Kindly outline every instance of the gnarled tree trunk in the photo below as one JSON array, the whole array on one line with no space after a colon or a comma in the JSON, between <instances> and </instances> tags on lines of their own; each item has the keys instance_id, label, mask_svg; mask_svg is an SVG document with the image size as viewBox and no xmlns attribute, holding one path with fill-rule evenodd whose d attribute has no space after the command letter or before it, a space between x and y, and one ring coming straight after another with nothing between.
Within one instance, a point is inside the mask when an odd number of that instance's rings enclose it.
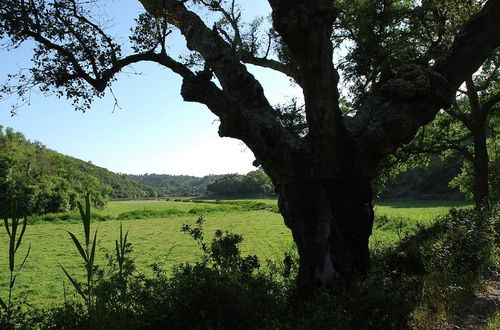
<instances>
[{"instance_id":1,"label":"gnarled tree trunk","mask_svg":"<svg viewBox=\"0 0 500 330\"><path fill-rule=\"evenodd\" d=\"M311 293L312 289L324 283L330 278L342 281L351 281L360 275L364 275L369 268L369 261L368 240L372 230L373 221L372 194L369 178L354 177L336 178L324 178L288 184L279 187L279 207L287 226L292 230L293 238L297 245L300 258L298 281L299 288L304 294Z\"/></svg>"}]
</instances>

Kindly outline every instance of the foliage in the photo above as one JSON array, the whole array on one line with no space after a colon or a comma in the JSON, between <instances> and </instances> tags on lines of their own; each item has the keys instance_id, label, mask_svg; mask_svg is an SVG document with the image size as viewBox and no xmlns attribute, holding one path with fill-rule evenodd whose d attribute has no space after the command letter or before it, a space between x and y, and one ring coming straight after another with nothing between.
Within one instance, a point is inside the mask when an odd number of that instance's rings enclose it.
<instances>
[{"instance_id":1,"label":"foliage","mask_svg":"<svg viewBox=\"0 0 500 330\"><path fill-rule=\"evenodd\" d=\"M349 90L349 99L353 99L355 104L360 104L371 90L376 89L385 81L391 78L395 69L406 63L427 64L437 59L451 44L458 28L480 9L484 1L471 1L443 0L437 1L393 0L389 1L363 0L350 1L342 0L334 1L340 9L340 15L335 27L333 38L340 44L349 43L341 53L345 54L340 65L347 80L345 84Z\"/></svg>"},{"instance_id":2,"label":"foliage","mask_svg":"<svg viewBox=\"0 0 500 330\"><path fill-rule=\"evenodd\" d=\"M145 174L143 175L127 175L127 177L144 184L158 189L162 195L173 196L189 196L202 195L206 193L206 187L213 182L221 177L221 175L210 175L202 177L189 176L185 175L150 174Z\"/></svg>"},{"instance_id":3,"label":"foliage","mask_svg":"<svg viewBox=\"0 0 500 330\"><path fill-rule=\"evenodd\" d=\"M397 155L403 158L407 157L406 163L411 165L412 157L429 154L438 154L444 158L455 158L459 157L464 160L460 174L456 175L451 182L451 186L458 189L466 195L469 200L474 200L477 208L489 200L495 201L499 198L497 188L499 182L498 147L497 135L499 127L498 116L500 109L500 92L499 77L500 58L497 52L488 59L476 73L466 80L464 88L458 91L454 105L438 113L434 121L420 128L414 140L406 146L402 147Z\"/></svg>"},{"instance_id":4,"label":"foliage","mask_svg":"<svg viewBox=\"0 0 500 330\"><path fill-rule=\"evenodd\" d=\"M409 297L414 305L412 315L413 323L420 328L439 328L445 326L450 319L452 314L458 312L475 290L479 288L484 278L497 275L500 258L498 246L499 228L498 207L488 211L467 209L451 210L449 214L438 218L436 222L430 226L421 228L413 235L408 236L395 248L377 261L378 270L386 274L386 282L397 283L410 292Z\"/></svg>"},{"instance_id":5,"label":"foliage","mask_svg":"<svg viewBox=\"0 0 500 330\"><path fill-rule=\"evenodd\" d=\"M133 263L129 256L131 248L129 243L124 245L125 249L110 260L110 266L119 261L118 256L123 256L124 264L129 265L120 272L111 272L108 278L100 277L95 287L95 314L86 314L78 304L67 304L61 307L52 309L44 319L44 328L62 328L72 319L75 329L105 328L110 329L134 329L181 328L187 325L196 328L258 328L267 327L273 320L268 320L270 310L278 310L285 306L282 293L283 287L277 282L272 281L263 274L256 272L259 267L258 257L252 256L242 257L238 246L242 241L242 237L228 232L217 231L209 244L204 243L203 226L203 219L199 218L194 228L188 225L183 226L183 230L196 240L203 253L202 258L194 264L182 264L175 267L171 276L157 265L153 265L154 278L146 278L142 275L134 273Z\"/></svg>"},{"instance_id":6,"label":"foliage","mask_svg":"<svg viewBox=\"0 0 500 330\"><path fill-rule=\"evenodd\" d=\"M434 62L451 44L457 29L472 15L478 12L485 1L458 1L454 0L434 1L343 1L339 0L340 16L334 31L334 38L340 45L346 41L352 43L337 50L341 58L340 65L346 79L344 90L348 90L346 97L355 108L364 102L372 91L380 89L383 84L394 76L395 69L407 63L416 63L427 65ZM378 196L385 184L393 180L402 172L428 164L428 154L432 153L455 157L459 156L465 160L462 175L455 180L454 187L458 187L470 197L475 186L473 172L487 172L486 166L480 164L488 161L488 156L475 150L474 143L480 145L487 135L494 140L498 125L494 118L498 116L499 103L498 74L499 57L497 50L486 60L478 71L469 77L465 77L466 83L459 91L453 106L438 112L435 120L420 129L410 145L402 147L378 165L378 174L374 183L375 192ZM488 194L484 188L476 190L477 202L489 197L480 195ZM493 193L496 181L494 171L489 174ZM488 173L476 173L475 176L487 181ZM495 156L490 156L490 161L495 161Z\"/></svg>"},{"instance_id":7,"label":"foliage","mask_svg":"<svg viewBox=\"0 0 500 330\"><path fill-rule=\"evenodd\" d=\"M273 187L271 181L262 170L250 171L245 175L234 174L220 175L211 175L199 178L198 177L179 175L181 176L152 174L136 175L128 175L128 177L140 182L158 188L164 195L192 196L209 194L210 195L229 197L256 196L267 196L273 194Z\"/></svg>"},{"instance_id":8,"label":"foliage","mask_svg":"<svg viewBox=\"0 0 500 330\"><path fill-rule=\"evenodd\" d=\"M82 285L72 276L67 271L62 265L59 265L75 289L84 300L89 311L93 311L94 307L94 277L96 270L94 263L97 240L97 228L96 230L91 244L90 241L90 224L91 220L90 205L90 192L85 197L85 210L79 201L78 205L84 230L84 246L73 233L68 232L74 244L81 256L85 264L86 274L86 281L87 279L86 287L82 290ZM119 251L117 242L117 252ZM116 258L120 258L119 254Z\"/></svg>"},{"instance_id":9,"label":"foliage","mask_svg":"<svg viewBox=\"0 0 500 330\"><path fill-rule=\"evenodd\" d=\"M18 215L17 210L17 205L12 202L10 215L11 219L6 215L3 220L6 231L9 238L9 247L8 251L9 267L8 298L6 301L0 297L0 324L11 327L14 313L14 321L19 312L13 301L13 291L17 277L27 261L31 248L31 243L21 263L16 268L16 255L20 246L26 230L28 221L25 215L22 224L20 223L21 219ZM18 228L21 231L18 233Z\"/></svg>"},{"instance_id":10,"label":"foliage","mask_svg":"<svg viewBox=\"0 0 500 330\"><path fill-rule=\"evenodd\" d=\"M274 193L274 189L271 181L267 175L261 169L247 173L246 175L232 174L225 175L215 181L207 186L207 193L214 196L235 197L245 197L272 196Z\"/></svg>"},{"instance_id":11,"label":"foliage","mask_svg":"<svg viewBox=\"0 0 500 330\"><path fill-rule=\"evenodd\" d=\"M74 158L60 154L47 148L39 142L31 142L21 133L9 128L3 129L0 125L0 200L6 201L0 204L0 215L7 214L10 201L17 201L21 214L42 214L62 212L67 212L77 208L77 201L87 191L92 191L92 202L95 207L102 208L109 198L122 197L134 198L157 195L155 189L138 183L123 176L112 173L104 169Z\"/></svg>"},{"instance_id":12,"label":"foliage","mask_svg":"<svg viewBox=\"0 0 500 330\"><path fill-rule=\"evenodd\" d=\"M128 329L197 328L291 329L304 328L381 329L404 329L413 324L421 328L438 328L444 326L451 315L467 302L467 297L480 285L483 278L498 270L499 232L498 210L484 211L466 210L451 210L449 215L441 217L432 225L418 228L416 232L407 231L396 245L379 245L372 250L374 264L366 279L348 286L337 283L320 289L308 300L299 299L293 280L297 271L297 254L293 251L286 253L283 261L266 262L267 267L262 266L259 258L251 255L243 256L241 250L242 236L217 229L210 240L206 240L205 220L201 217L192 225L183 225L182 230L194 239L202 253L194 262L177 264L170 272L157 263L153 264L153 276L147 276L137 272L131 255L132 247L120 222L118 239L108 255L108 271L98 271L93 292L95 304L92 312L79 303L69 302L46 310L36 309L16 312L15 325L22 328L65 329ZM375 226L376 230L397 231L402 218L378 217Z\"/></svg>"},{"instance_id":13,"label":"foliage","mask_svg":"<svg viewBox=\"0 0 500 330\"><path fill-rule=\"evenodd\" d=\"M500 199L500 190L497 188L500 187L500 142L495 138L491 138L487 139L487 145L489 158L488 185L489 183L490 200L497 203ZM450 186L458 189L463 193L464 193L468 200L473 200L473 195L474 178L475 172L471 163L469 162L464 162L460 172L450 181Z\"/></svg>"}]
</instances>

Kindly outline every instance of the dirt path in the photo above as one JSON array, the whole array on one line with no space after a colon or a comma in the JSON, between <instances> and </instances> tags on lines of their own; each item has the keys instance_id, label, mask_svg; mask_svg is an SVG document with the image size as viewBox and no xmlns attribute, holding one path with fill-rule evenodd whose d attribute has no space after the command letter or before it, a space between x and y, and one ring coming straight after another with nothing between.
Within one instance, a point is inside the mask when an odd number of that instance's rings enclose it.
<instances>
[{"instance_id":1,"label":"dirt path","mask_svg":"<svg viewBox=\"0 0 500 330\"><path fill-rule=\"evenodd\" d=\"M468 307L458 315L455 316L454 321L454 325L450 328L455 329L480 329L486 325L491 317L500 309L500 281L498 280L491 280L486 282L487 286L485 291L477 294L470 303Z\"/></svg>"}]
</instances>

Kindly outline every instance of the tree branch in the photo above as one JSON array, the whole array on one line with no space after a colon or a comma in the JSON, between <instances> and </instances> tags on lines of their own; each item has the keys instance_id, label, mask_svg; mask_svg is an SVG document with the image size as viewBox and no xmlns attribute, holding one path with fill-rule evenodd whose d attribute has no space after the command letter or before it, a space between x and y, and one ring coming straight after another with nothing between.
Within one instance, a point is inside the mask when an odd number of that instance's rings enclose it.
<instances>
[{"instance_id":1,"label":"tree branch","mask_svg":"<svg viewBox=\"0 0 500 330\"><path fill-rule=\"evenodd\" d=\"M481 65L490 55L494 49L500 46L500 26L499 22L500 12L500 1L496 0L488 0L481 11L474 17L465 24L456 37L452 46L445 55L438 60L432 69L441 74L448 82L452 90L456 90L464 81L468 77L478 70Z\"/></svg>"},{"instance_id":2,"label":"tree branch","mask_svg":"<svg viewBox=\"0 0 500 330\"><path fill-rule=\"evenodd\" d=\"M306 105L305 111L309 127L309 134L313 139L317 138L330 146L324 149L331 149L331 142L339 138L345 138L346 134L338 101L339 97L338 85L339 76L333 65L333 47L331 41L332 29L337 13L332 1L324 0L307 1L303 0L286 1L282 0L269 0L272 10L273 25L290 51L297 65Z\"/></svg>"},{"instance_id":3,"label":"tree branch","mask_svg":"<svg viewBox=\"0 0 500 330\"><path fill-rule=\"evenodd\" d=\"M292 136L282 126L274 110L269 103L264 94L263 88L253 75L249 73L232 47L221 38L216 29L211 29L206 26L199 16L187 9L181 1L167 0L161 2L150 0L140 0L146 10L153 15L166 18L169 22L178 28L186 40L188 49L198 52L205 60L206 68L214 73L220 83L222 90L200 73L196 76L184 77L182 95L186 100L198 102L207 105L212 112L219 116L221 123L219 135L240 138L254 153L260 163L269 165L268 169L275 167L279 164L285 166L286 162L284 152L298 143L297 138Z\"/></svg>"},{"instance_id":4,"label":"tree branch","mask_svg":"<svg viewBox=\"0 0 500 330\"><path fill-rule=\"evenodd\" d=\"M386 82L366 100L349 125L349 129L363 149L373 160L373 164L367 164L367 171L372 172L379 161L394 151L402 143L408 143L415 135L418 128L433 120L440 108L447 108L451 105L455 92L465 79L471 76L491 54L500 42L500 26L498 18L500 14L500 1L489 0L480 12L465 25L457 36L452 47L431 69L414 65L403 66L393 79Z\"/></svg>"},{"instance_id":5,"label":"tree branch","mask_svg":"<svg viewBox=\"0 0 500 330\"><path fill-rule=\"evenodd\" d=\"M489 96L486 102L484 102L482 108L485 113L488 114L493 110L496 105L500 103L500 91Z\"/></svg>"},{"instance_id":6,"label":"tree branch","mask_svg":"<svg viewBox=\"0 0 500 330\"><path fill-rule=\"evenodd\" d=\"M465 81L467 89L467 95L471 109L472 114L472 118L479 119L483 118L482 109L479 100L479 96L474 82L472 76L465 78Z\"/></svg>"},{"instance_id":7,"label":"tree branch","mask_svg":"<svg viewBox=\"0 0 500 330\"><path fill-rule=\"evenodd\" d=\"M303 87L300 76L297 73L292 66L285 64L275 60L270 59L263 57L257 57L248 52L240 53L241 60L246 63L262 67L271 69L282 73L291 78L296 83L300 86Z\"/></svg>"}]
</instances>

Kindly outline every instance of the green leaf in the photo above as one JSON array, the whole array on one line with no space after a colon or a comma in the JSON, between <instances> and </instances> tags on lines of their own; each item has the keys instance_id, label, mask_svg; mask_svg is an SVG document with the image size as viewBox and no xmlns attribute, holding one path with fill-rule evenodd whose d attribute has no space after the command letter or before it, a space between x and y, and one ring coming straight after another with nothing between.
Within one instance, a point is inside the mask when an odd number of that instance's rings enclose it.
<instances>
[{"instance_id":1,"label":"green leaf","mask_svg":"<svg viewBox=\"0 0 500 330\"><path fill-rule=\"evenodd\" d=\"M75 235L68 231L67 231L68 233L71 237L74 243L74 244L77 248L85 262L88 262L87 254L86 253L79 241Z\"/></svg>"},{"instance_id":2,"label":"green leaf","mask_svg":"<svg viewBox=\"0 0 500 330\"><path fill-rule=\"evenodd\" d=\"M24 220L22 229L17 242L15 249L16 252L20 245L26 229L27 225L27 217L24 217Z\"/></svg>"},{"instance_id":3,"label":"green leaf","mask_svg":"<svg viewBox=\"0 0 500 330\"><path fill-rule=\"evenodd\" d=\"M11 234L9 238L9 267L11 274L14 270L15 262L15 250L16 230L17 226L16 224L17 220L16 219L12 219L12 229Z\"/></svg>"},{"instance_id":4,"label":"green leaf","mask_svg":"<svg viewBox=\"0 0 500 330\"><path fill-rule=\"evenodd\" d=\"M77 201L77 205L79 210L82 221L82 222L86 221L84 220L85 218L85 214L83 208L83 207L80 201Z\"/></svg>"},{"instance_id":5,"label":"green leaf","mask_svg":"<svg viewBox=\"0 0 500 330\"><path fill-rule=\"evenodd\" d=\"M70 281L74 287L75 289L81 296L84 300L85 301L87 301L87 299L83 291L82 291L78 282L72 278L72 276L67 272L63 266L59 263L59 265Z\"/></svg>"},{"instance_id":6,"label":"green leaf","mask_svg":"<svg viewBox=\"0 0 500 330\"><path fill-rule=\"evenodd\" d=\"M6 216L4 219L4 224L9 237L11 237L11 234L9 226L8 219Z\"/></svg>"},{"instance_id":7,"label":"green leaf","mask_svg":"<svg viewBox=\"0 0 500 330\"><path fill-rule=\"evenodd\" d=\"M92 247L88 264L89 270L89 274L92 274L94 260L95 254L96 241L97 233L97 228L94 235L93 244L92 242Z\"/></svg>"},{"instance_id":8,"label":"green leaf","mask_svg":"<svg viewBox=\"0 0 500 330\"><path fill-rule=\"evenodd\" d=\"M24 265L29 255L31 248L31 243L28 248L28 250L17 272L18 273L20 272ZM17 277L17 274L16 275Z\"/></svg>"},{"instance_id":9,"label":"green leaf","mask_svg":"<svg viewBox=\"0 0 500 330\"><path fill-rule=\"evenodd\" d=\"M86 241L86 245L88 246L90 237L90 222L91 218L90 211L90 193L87 193L85 197L86 216L85 217L84 224L84 228Z\"/></svg>"},{"instance_id":10,"label":"green leaf","mask_svg":"<svg viewBox=\"0 0 500 330\"><path fill-rule=\"evenodd\" d=\"M119 241L115 240L116 256L119 263L121 266L121 252L120 254L121 248L120 250L118 242Z\"/></svg>"}]
</instances>

